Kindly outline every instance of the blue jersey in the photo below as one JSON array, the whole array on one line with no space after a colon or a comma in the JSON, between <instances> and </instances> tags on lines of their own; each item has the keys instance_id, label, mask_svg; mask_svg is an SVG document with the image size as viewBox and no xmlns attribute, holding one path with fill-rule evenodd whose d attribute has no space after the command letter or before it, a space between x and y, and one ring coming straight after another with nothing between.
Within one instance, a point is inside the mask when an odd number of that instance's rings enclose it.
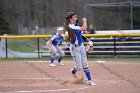
<instances>
[{"instance_id":1,"label":"blue jersey","mask_svg":"<svg viewBox=\"0 0 140 93\"><path fill-rule=\"evenodd\" d=\"M71 43L74 44L79 44L83 43L82 34L80 30L80 26L77 24L69 24L70 29L72 29L72 32L73 30L76 36L76 40L73 42Z\"/></svg>"},{"instance_id":2,"label":"blue jersey","mask_svg":"<svg viewBox=\"0 0 140 93\"><path fill-rule=\"evenodd\" d=\"M56 33L52 35L50 39L51 41L52 39L52 44L55 46L61 43L63 39L64 36L63 35L59 36L58 35L57 33Z\"/></svg>"}]
</instances>

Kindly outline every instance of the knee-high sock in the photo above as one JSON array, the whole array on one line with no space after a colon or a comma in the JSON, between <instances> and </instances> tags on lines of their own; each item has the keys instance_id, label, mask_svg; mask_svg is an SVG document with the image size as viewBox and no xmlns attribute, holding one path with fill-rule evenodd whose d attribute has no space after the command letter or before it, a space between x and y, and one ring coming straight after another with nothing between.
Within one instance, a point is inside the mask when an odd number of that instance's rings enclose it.
<instances>
[{"instance_id":1,"label":"knee-high sock","mask_svg":"<svg viewBox=\"0 0 140 93\"><path fill-rule=\"evenodd\" d=\"M49 63L53 63L54 61L54 57L51 57L50 60L51 62Z\"/></svg>"},{"instance_id":2,"label":"knee-high sock","mask_svg":"<svg viewBox=\"0 0 140 93\"><path fill-rule=\"evenodd\" d=\"M58 62L61 62L62 61L62 57L61 55L58 59Z\"/></svg>"},{"instance_id":3,"label":"knee-high sock","mask_svg":"<svg viewBox=\"0 0 140 93\"><path fill-rule=\"evenodd\" d=\"M88 80L92 80L89 69L88 67L84 68L83 69Z\"/></svg>"},{"instance_id":4,"label":"knee-high sock","mask_svg":"<svg viewBox=\"0 0 140 93\"><path fill-rule=\"evenodd\" d=\"M55 51L51 53L50 61L52 61L49 63L53 63L56 56L56 52Z\"/></svg>"}]
</instances>

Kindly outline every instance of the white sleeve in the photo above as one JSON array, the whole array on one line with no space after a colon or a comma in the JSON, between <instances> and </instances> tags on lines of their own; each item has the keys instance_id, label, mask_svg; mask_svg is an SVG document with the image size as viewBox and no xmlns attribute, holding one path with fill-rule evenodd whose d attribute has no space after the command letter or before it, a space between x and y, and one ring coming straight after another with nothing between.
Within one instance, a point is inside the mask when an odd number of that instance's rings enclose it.
<instances>
[{"instance_id":1,"label":"white sleeve","mask_svg":"<svg viewBox=\"0 0 140 93\"><path fill-rule=\"evenodd\" d=\"M51 37L52 42L57 36L55 35L54 35Z\"/></svg>"},{"instance_id":2,"label":"white sleeve","mask_svg":"<svg viewBox=\"0 0 140 93\"><path fill-rule=\"evenodd\" d=\"M64 34L60 35L64 38Z\"/></svg>"},{"instance_id":3,"label":"white sleeve","mask_svg":"<svg viewBox=\"0 0 140 93\"><path fill-rule=\"evenodd\" d=\"M80 30L80 26L70 25L69 26L71 29Z\"/></svg>"}]
</instances>

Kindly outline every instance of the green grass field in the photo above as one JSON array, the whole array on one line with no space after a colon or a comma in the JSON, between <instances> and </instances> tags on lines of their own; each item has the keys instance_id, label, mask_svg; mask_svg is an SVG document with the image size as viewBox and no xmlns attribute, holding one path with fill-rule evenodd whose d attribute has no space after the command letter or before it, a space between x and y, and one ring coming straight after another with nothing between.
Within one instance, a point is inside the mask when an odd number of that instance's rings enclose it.
<instances>
[{"instance_id":1,"label":"green grass field","mask_svg":"<svg viewBox=\"0 0 140 93\"><path fill-rule=\"evenodd\" d=\"M8 48L14 51L21 52L32 52L37 49L37 39L9 39L8 42Z\"/></svg>"},{"instance_id":2,"label":"green grass field","mask_svg":"<svg viewBox=\"0 0 140 93\"><path fill-rule=\"evenodd\" d=\"M31 39L26 38L28 39L8 39L8 48L14 51L21 52L33 52L38 49L37 40L36 38L34 39L35 38ZM45 44L46 40L43 38L41 38L39 42L40 48L42 48Z\"/></svg>"}]
</instances>

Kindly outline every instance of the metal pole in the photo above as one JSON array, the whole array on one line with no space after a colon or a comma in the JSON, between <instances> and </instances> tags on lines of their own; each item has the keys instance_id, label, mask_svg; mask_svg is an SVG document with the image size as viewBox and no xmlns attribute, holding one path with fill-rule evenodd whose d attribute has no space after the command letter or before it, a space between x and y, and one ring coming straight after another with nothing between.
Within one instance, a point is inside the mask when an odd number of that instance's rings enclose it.
<instances>
[{"instance_id":1,"label":"metal pole","mask_svg":"<svg viewBox=\"0 0 140 93\"><path fill-rule=\"evenodd\" d=\"M8 54L7 47L7 37L5 40L5 46L6 56L6 60L8 58Z\"/></svg>"},{"instance_id":2,"label":"metal pole","mask_svg":"<svg viewBox=\"0 0 140 93\"><path fill-rule=\"evenodd\" d=\"M116 57L116 37L114 35L114 57Z\"/></svg>"},{"instance_id":3,"label":"metal pole","mask_svg":"<svg viewBox=\"0 0 140 93\"><path fill-rule=\"evenodd\" d=\"M39 42L39 38L37 38L37 42L38 54L38 58L40 58L40 51Z\"/></svg>"},{"instance_id":4,"label":"metal pole","mask_svg":"<svg viewBox=\"0 0 140 93\"><path fill-rule=\"evenodd\" d=\"M131 30L133 30L133 4L134 3L130 2L130 7L131 11L130 9L131 15Z\"/></svg>"}]
</instances>

